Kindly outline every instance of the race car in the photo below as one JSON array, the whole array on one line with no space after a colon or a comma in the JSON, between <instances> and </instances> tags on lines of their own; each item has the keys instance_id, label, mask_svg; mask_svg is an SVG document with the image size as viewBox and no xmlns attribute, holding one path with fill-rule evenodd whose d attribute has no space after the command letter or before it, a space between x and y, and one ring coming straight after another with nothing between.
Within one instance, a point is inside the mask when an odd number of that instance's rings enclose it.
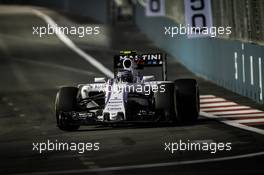
<instances>
[{"instance_id":1,"label":"race car","mask_svg":"<svg viewBox=\"0 0 264 175\"><path fill-rule=\"evenodd\" d=\"M61 130L72 131L77 130L82 125L100 124L105 125L110 125L122 123L155 122L163 122L185 124L194 124L197 120L200 108L199 99L199 89L196 79L178 79L174 81L167 81L167 71L166 56L160 53L144 54L138 54L133 51L121 51L118 55L114 56L114 78L96 77L93 83L81 84L76 87L61 87L57 93L55 103L55 109L57 125ZM141 70L149 67L158 67L162 68L162 80L155 80L154 75L142 75Z\"/></svg>"}]
</instances>

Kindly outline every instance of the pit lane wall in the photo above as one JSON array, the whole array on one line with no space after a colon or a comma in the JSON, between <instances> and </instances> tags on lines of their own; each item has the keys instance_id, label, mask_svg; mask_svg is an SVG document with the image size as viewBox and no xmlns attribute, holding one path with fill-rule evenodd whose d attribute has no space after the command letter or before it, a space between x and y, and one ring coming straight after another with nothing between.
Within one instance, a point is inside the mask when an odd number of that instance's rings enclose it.
<instances>
[{"instance_id":1,"label":"pit lane wall","mask_svg":"<svg viewBox=\"0 0 264 175\"><path fill-rule=\"evenodd\" d=\"M176 58L190 70L196 74L205 78L221 86L248 97L258 102L263 104L264 68L264 46L238 41L228 39L212 38L203 38L189 39L183 35L179 35L172 37L164 34L165 30L164 27L172 26L178 26L178 24L173 20L167 17L146 17L144 7L139 4L136 7L135 20L138 27L147 35L149 39L153 40L155 44L163 49Z\"/></svg>"}]
</instances>

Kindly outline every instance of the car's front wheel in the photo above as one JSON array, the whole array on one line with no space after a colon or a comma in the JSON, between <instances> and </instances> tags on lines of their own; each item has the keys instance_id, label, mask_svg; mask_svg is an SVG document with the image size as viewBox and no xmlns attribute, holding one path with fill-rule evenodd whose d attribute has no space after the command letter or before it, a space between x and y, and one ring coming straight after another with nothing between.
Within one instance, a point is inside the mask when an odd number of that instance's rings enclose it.
<instances>
[{"instance_id":1,"label":"car's front wheel","mask_svg":"<svg viewBox=\"0 0 264 175\"><path fill-rule=\"evenodd\" d=\"M78 88L74 87L64 87L60 88L56 96L55 105L55 111L56 115L57 125L61 130L72 131L76 130L81 126L74 124L70 123L69 121L65 120L65 113L73 111L76 111L77 107L77 98Z\"/></svg>"}]
</instances>

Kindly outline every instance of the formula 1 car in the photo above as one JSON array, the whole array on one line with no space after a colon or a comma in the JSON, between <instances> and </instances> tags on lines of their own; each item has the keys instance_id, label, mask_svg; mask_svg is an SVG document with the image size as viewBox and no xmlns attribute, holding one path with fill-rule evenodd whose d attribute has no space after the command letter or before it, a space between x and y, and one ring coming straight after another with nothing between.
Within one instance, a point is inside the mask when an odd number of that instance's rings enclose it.
<instances>
[{"instance_id":1,"label":"formula 1 car","mask_svg":"<svg viewBox=\"0 0 264 175\"><path fill-rule=\"evenodd\" d=\"M55 105L55 109L57 125L60 129L70 131L77 130L80 125L101 124L106 125L120 123L155 122L165 122L187 124L194 124L197 120L200 108L199 99L199 90L198 85L195 79L178 79L174 81L166 81L167 68L166 59L162 54L138 54L133 51L122 51L120 54L114 57L114 78L107 79L103 77L99 77L95 78L93 83L85 84L81 84L76 87L64 87L60 88L56 96ZM154 75L144 76L140 73L141 69L156 66L162 68L163 81L155 81Z\"/></svg>"}]
</instances>

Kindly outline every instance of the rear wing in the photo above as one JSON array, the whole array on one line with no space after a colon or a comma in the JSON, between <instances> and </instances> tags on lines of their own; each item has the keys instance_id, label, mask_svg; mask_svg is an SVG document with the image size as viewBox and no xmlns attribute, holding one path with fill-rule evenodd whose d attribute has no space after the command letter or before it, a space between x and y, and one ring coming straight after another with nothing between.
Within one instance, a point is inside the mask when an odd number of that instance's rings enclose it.
<instances>
[{"instance_id":1,"label":"rear wing","mask_svg":"<svg viewBox=\"0 0 264 175\"><path fill-rule=\"evenodd\" d=\"M161 53L156 53L142 54L138 54L134 51L120 51L120 54L115 56L114 59L114 68L115 74L118 69L123 69L123 61L128 59L132 61L136 65L136 69L143 69L146 67L161 67L162 69L162 76L164 81L168 80L167 79L167 64L166 55Z\"/></svg>"}]
</instances>

